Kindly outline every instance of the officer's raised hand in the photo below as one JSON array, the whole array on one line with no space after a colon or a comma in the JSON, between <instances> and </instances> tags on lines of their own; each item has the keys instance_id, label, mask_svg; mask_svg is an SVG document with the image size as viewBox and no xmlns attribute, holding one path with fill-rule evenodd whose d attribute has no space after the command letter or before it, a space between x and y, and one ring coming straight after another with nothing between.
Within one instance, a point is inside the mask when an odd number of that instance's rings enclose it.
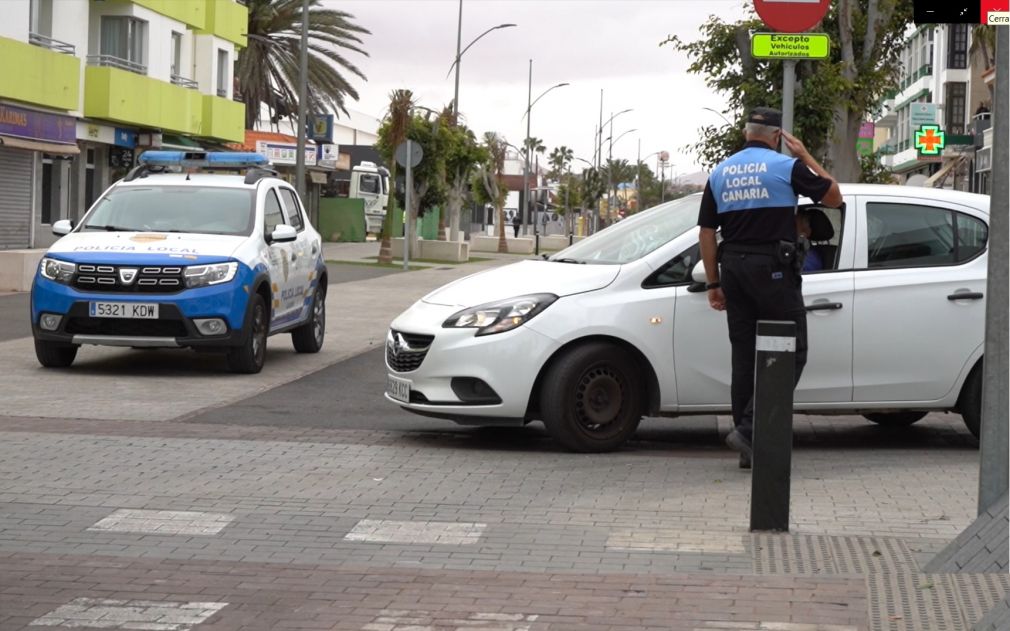
<instances>
[{"instance_id":1,"label":"officer's raised hand","mask_svg":"<svg viewBox=\"0 0 1010 631\"><path fill-rule=\"evenodd\" d=\"M802 159L810 155L804 144L803 144L801 140L783 129L781 132L787 148L794 157Z\"/></svg>"}]
</instances>

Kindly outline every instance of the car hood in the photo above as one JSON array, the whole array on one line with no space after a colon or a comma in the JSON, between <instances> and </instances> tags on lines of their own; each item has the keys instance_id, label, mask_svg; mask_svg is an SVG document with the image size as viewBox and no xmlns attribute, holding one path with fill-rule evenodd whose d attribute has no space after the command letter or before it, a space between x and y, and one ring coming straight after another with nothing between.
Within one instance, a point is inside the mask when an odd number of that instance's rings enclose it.
<instances>
[{"instance_id":1,"label":"car hood","mask_svg":"<svg viewBox=\"0 0 1010 631\"><path fill-rule=\"evenodd\" d=\"M551 293L560 297L597 290L607 286L616 278L621 269L620 265L603 265L571 264L543 261L529 260L475 274L453 282L438 289L425 296L422 301L431 304L465 308L523 295L538 293Z\"/></svg>"},{"instance_id":2,"label":"car hood","mask_svg":"<svg viewBox=\"0 0 1010 631\"><path fill-rule=\"evenodd\" d=\"M142 257L154 264L156 258L164 258L190 260L222 259L231 257L236 250L248 237L219 235L141 232L74 232L62 238L49 248L49 253L72 262L95 259L96 254L120 259L124 257Z\"/></svg>"}]
</instances>

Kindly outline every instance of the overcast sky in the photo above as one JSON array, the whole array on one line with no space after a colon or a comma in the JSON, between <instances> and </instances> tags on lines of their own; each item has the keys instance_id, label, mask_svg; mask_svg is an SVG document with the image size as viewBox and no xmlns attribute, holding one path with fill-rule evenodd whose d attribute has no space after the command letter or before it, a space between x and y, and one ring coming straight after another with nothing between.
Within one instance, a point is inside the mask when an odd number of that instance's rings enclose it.
<instances>
[{"instance_id":1,"label":"overcast sky","mask_svg":"<svg viewBox=\"0 0 1010 631\"><path fill-rule=\"evenodd\" d=\"M723 99L706 88L701 78L687 73L687 60L668 46L658 46L671 33L689 41L697 40L699 27L711 13L726 19L737 19L744 10L745 0L463 0L463 47L489 27L512 22L519 26L492 32L475 44L461 59L460 109L465 121L478 135L495 130L517 145L525 135L525 122L521 120L527 104L529 58L533 58L533 98L557 83L571 83L546 95L533 107L531 135L542 139L549 150L562 144L573 148L577 157L592 160L594 127L599 121L600 89L603 93L604 120L622 109L635 109L614 120L614 138L634 128L613 146L614 157L635 161L640 138L642 158L659 150L669 150L677 174L699 171L695 157L683 149L694 142L699 126L720 122L718 116L701 108L725 109ZM438 110L451 101L454 87L453 75L446 76L455 56L459 0L324 0L324 4L350 12L372 34L364 37L364 48L371 56L350 55L369 80L354 80L361 99L348 107L380 118L387 108L389 92L398 88L412 89L419 104ZM655 156L646 161L655 168Z\"/></svg>"}]
</instances>

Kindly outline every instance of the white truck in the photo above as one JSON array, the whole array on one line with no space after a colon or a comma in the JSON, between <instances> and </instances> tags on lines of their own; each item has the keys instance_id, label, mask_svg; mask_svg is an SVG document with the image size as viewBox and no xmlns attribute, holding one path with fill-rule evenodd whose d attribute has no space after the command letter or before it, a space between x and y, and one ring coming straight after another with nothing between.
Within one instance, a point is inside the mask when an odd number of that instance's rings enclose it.
<instances>
[{"instance_id":1,"label":"white truck","mask_svg":"<svg viewBox=\"0 0 1010 631\"><path fill-rule=\"evenodd\" d=\"M364 203L367 233L379 234L388 208L389 192L389 171L384 167L377 166L374 162L363 161L352 168L348 197L364 199Z\"/></svg>"}]
</instances>

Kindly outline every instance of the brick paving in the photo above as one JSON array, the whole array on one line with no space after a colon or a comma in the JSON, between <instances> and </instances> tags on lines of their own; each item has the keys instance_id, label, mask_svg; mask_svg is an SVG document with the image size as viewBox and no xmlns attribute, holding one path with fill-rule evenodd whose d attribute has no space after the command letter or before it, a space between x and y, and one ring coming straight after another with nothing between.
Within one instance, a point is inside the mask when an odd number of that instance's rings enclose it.
<instances>
[{"instance_id":1,"label":"brick paving","mask_svg":"<svg viewBox=\"0 0 1010 631\"><path fill-rule=\"evenodd\" d=\"M125 600L228 603L199 626L199 631L254 629L382 629L383 619L423 618L431 622L411 629L487 628L480 620L504 623L535 617L528 629L601 630L730 628L720 623L739 623L738 629L776 628L767 623L793 623L792 628L805 631L824 624L848 631L865 630L866 597L862 579L851 577L762 577L697 575L643 576L619 574L582 575L566 573L471 571L435 571L412 568L384 569L380 568L334 569L321 566L110 558L99 556L49 555L1 553L0 564L0 629L21 628L78 598Z\"/></svg>"}]
</instances>

